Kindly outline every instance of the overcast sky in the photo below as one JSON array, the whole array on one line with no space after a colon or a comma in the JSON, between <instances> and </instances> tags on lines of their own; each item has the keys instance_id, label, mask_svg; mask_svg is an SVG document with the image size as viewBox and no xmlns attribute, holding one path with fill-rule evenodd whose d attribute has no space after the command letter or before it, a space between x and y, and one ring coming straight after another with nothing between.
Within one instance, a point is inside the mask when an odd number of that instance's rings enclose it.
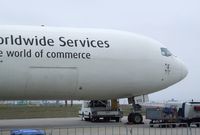
<instances>
[{"instance_id":1,"label":"overcast sky","mask_svg":"<svg viewBox=\"0 0 200 135\"><path fill-rule=\"evenodd\" d=\"M155 39L159 41L169 48L174 54L182 59L186 64L189 70L189 73L186 79L181 82L162 91L150 95L150 100L159 101L171 99L185 100L198 99L200 100L200 49L200 0L141 0L138 1L134 0L0 0L1 5L0 12L0 24L7 25L41 25L54 26L75 27L104 28L122 30L141 34Z\"/></svg>"}]
</instances>

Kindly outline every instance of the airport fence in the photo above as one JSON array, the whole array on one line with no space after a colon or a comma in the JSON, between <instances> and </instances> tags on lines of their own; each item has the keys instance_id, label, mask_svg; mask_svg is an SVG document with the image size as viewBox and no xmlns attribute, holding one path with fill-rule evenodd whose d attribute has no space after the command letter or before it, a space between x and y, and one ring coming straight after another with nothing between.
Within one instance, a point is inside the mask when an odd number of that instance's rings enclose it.
<instances>
[{"instance_id":1,"label":"airport fence","mask_svg":"<svg viewBox=\"0 0 200 135\"><path fill-rule=\"evenodd\" d=\"M192 123L191 126L187 126L189 125L185 123L165 123L161 124L157 124L145 125L147 124L141 125L130 125L110 126L99 126L83 127L79 127L59 128L45 128L41 130L45 130L46 134L47 135L200 135L200 130L199 125L200 123ZM6 129L1 129L0 134L1 135L10 135L10 130ZM19 134L22 135L24 134Z\"/></svg>"}]
</instances>

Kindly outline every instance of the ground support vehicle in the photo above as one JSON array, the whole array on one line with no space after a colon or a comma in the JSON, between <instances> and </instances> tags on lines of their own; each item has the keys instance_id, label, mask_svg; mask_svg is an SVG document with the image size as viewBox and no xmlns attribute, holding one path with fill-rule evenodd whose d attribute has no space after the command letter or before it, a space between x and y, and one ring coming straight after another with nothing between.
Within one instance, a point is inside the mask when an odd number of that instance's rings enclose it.
<instances>
[{"instance_id":1,"label":"ground support vehicle","mask_svg":"<svg viewBox=\"0 0 200 135\"><path fill-rule=\"evenodd\" d=\"M161 124L158 126L163 127L167 126L162 123L176 123L178 120L177 110L174 108L166 108L158 107L156 108L147 108L146 111L146 119L150 119L151 120L150 122L150 126L153 127L153 124ZM177 125L175 124L169 124L173 127L174 127Z\"/></svg>"},{"instance_id":2,"label":"ground support vehicle","mask_svg":"<svg viewBox=\"0 0 200 135\"><path fill-rule=\"evenodd\" d=\"M179 108L178 113L178 118L180 122L188 123L189 127L191 123L196 123L194 122L198 123L196 124L198 128L200 126L199 121L200 123L200 102L184 102L183 104L182 102L182 106L183 107Z\"/></svg>"},{"instance_id":3,"label":"ground support vehicle","mask_svg":"<svg viewBox=\"0 0 200 135\"><path fill-rule=\"evenodd\" d=\"M200 126L199 121L200 123L200 102L185 102L180 104L181 107L176 107L172 105L171 107L162 107L146 108L146 119L150 119L150 126L153 126L153 124L159 124L163 126L161 127L165 127L167 124L168 123L187 123L189 127L191 123L195 123L196 121L196 126L198 127ZM175 127L177 125L175 124L169 124L173 126L171 127ZM162 123L166 123L166 125L164 124ZM181 124L178 125L181 126Z\"/></svg>"},{"instance_id":4,"label":"ground support vehicle","mask_svg":"<svg viewBox=\"0 0 200 135\"><path fill-rule=\"evenodd\" d=\"M83 102L81 110L79 112L79 116L83 119L81 120L91 121L93 122L101 120L105 121L116 120L114 121L119 122L123 116L123 114L121 110L119 108L116 102L117 101L112 101L116 103L111 103L111 101L107 100L93 100L89 101L85 101Z\"/></svg>"}]
</instances>

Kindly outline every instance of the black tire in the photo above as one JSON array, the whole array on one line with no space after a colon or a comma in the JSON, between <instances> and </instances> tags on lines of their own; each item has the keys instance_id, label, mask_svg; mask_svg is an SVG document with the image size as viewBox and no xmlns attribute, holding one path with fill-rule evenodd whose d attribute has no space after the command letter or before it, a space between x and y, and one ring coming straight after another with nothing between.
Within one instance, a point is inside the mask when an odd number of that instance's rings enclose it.
<instances>
[{"instance_id":1,"label":"black tire","mask_svg":"<svg viewBox=\"0 0 200 135\"><path fill-rule=\"evenodd\" d=\"M149 124L151 126L149 127L154 127L154 125L152 124L154 124L152 119Z\"/></svg>"},{"instance_id":2,"label":"black tire","mask_svg":"<svg viewBox=\"0 0 200 135\"><path fill-rule=\"evenodd\" d=\"M175 128L176 126L176 124L172 124L172 128Z\"/></svg>"},{"instance_id":3,"label":"black tire","mask_svg":"<svg viewBox=\"0 0 200 135\"><path fill-rule=\"evenodd\" d=\"M95 122L99 122L100 120L100 118L98 116L96 119L95 117Z\"/></svg>"},{"instance_id":4,"label":"black tire","mask_svg":"<svg viewBox=\"0 0 200 135\"><path fill-rule=\"evenodd\" d=\"M128 122L136 124L141 124L143 122L143 118L141 114L139 113L130 113L128 117Z\"/></svg>"},{"instance_id":5,"label":"black tire","mask_svg":"<svg viewBox=\"0 0 200 135\"><path fill-rule=\"evenodd\" d=\"M134 116L134 121L132 121L136 124L141 124L143 122L143 118L141 114L139 113L135 113Z\"/></svg>"},{"instance_id":6,"label":"black tire","mask_svg":"<svg viewBox=\"0 0 200 135\"><path fill-rule=\"evenodd\" d=\"M89 118L85 118L84 117L85 121L89 121Z\"/></svg>"},{"instance_id":7,"label":"black tire","mask_svg":"<svg viewBox=\"0 0 200 135\"><path fill-rule=\"evenodd\" d=\"M187 122L187 126L190 127L191 123L192 122Z\"/></svg>"},{"instance_id":8,"label":"black tire","mask_svg":"<svg viewBox=\"0 0 200 135\"><path fill-rule=\"evenodd\" d=\"M89 118L84 118L86 122L87 121L91 121L91 114L89 112Z\"/></svg>"},{"instance_id":9,"label":"black tire","mask_svg":"<svg viewBox=\"0 0 200 135\"><path fill-rule=\"evenodd\" d=\"M167 128L167 125L163 124L162 126L161 124L161 128Z\"/></svg>"},{"instance_id":10,"label":"black tire","mask_svg":"<svg viewBox=\"0 0 200 135\"><path fill-rule=\"evenodd\" d=\"M107 122L111 121L110 120L110 118L108 117L104 117L104 121Z\"/></svg>"},{"instance_id":11,"label":"black tire","mask_svg":"<svg viewBox=\"0 0 200 135\"><path fill-rule=\"evenodd\" d=\"M116 120L114 121L119 122L120 120L120 118L118 117L114 119Z\"/></svg>"},{"instance_id":12,"label":"black tire","mask_svg":"<svg viewBox=\"0 0 200 135\"><path fill-rule=\"evenodd\" d=\"M128 117L128 121L129 123L133 123L133 121L134 113L129 113Z\"/></svg>"},{"instance_id":13,"label":"black tire","mask_svg":"<svg viewBox=\"0 0 200 135\"><path fill-rule=\"evenodd\" d=\"M85 118L84 117L85 121L90 121L91 120L91 116L89 112L89 118Z\"/></svg>"},{"instance_id":14,"label":"black tire","mask_svg":"<svg viewBox=\"0 0 200 135\"><path fill-rule=\"evenodd\" d=\"M96 118L91 118L91 122L96 122Z\"/></svg>"},{"instance_id":15,"label":"black tire","mask_svg":"<svg viewBox=\"0 0 200 135\"><path fill-rule=\"evenodd\" d=\"M200 124L196 124L197 127L200 127Z\"/></svg>"},{"instance_id":16,"label":"black tire","mask_svg":"<svg viewBox=\"0 0 200 135\"><path fill-rule=\"evenodd\" d=\"M153 123L152 125L151 123L150 127L154 127Z\"/></svg>"}]
</instances>

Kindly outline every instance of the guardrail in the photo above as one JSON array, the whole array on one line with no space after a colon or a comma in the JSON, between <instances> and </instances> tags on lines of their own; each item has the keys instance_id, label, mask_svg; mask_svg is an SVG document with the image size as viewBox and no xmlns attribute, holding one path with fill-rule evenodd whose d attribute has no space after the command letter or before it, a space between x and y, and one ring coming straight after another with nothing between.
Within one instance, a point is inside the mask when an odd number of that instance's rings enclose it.
<instances>
[{"instance_id":1,"label":"guardrail","mask_svg":"<svg viewBox=\"0 0 200 135\"><path fill-rule=\"evenodd\" d=\"M151 125L145 125L147 124L141 125L131 125L111 126L99 126L83 127L79 127L59 128L47 128L41 130L45 130L46 134L47 135L200 135L200 128L195 125L199 124L200 124L200 123L192 123L190 127L188 127L188 124L184 123L164 123L160 124L153 124L153 128L151 123ZM0 134L1 135L10 135L10 130L8 129L1 129ZM176 125L176 127L173 126Z\"/></svg>"}]
</instances>

